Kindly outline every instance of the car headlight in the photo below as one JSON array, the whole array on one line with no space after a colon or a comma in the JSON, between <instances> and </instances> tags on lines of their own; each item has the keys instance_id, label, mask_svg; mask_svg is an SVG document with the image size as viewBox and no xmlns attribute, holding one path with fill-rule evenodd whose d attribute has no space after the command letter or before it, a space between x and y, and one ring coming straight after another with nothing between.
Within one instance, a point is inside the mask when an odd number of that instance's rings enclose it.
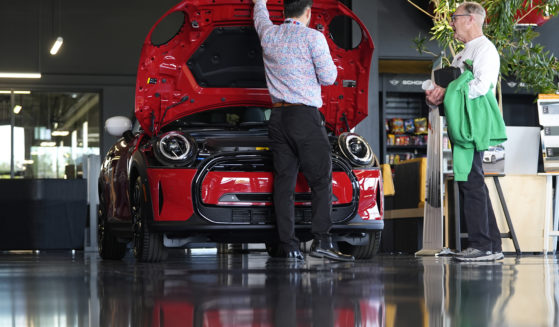
<instances>
[{"instance_id":1,"label":"car headlight","mask_svg":"<svg viewBox=\"0 0 559 327\"><path fill-rule=\"evenodd\" d=\"M194 159L197 151L196 142L187 134L176 131L171 131L162 135L156 142L154 152L157 159L163 164L181 166L188 164Z\"/></svg>"},{"instance_id":2,"label":"car headlight","mask_svg":"<svg viewBox=\"0 0 559 327\"><path fill-rule=\"evenodd\" d=\"M358 134L345 132L341 134L338 139L338 145L343 155L353 164L359 166L367 166L374 162L375 156L370 146L364 138Z\"/></svg>"}]
</instances>

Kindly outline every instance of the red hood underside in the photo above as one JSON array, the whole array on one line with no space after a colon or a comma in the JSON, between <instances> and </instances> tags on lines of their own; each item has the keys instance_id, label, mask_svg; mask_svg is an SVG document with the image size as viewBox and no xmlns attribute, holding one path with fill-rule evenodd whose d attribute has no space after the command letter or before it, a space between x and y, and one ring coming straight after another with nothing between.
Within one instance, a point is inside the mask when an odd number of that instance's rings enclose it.
<instances>
[{"instance_id":1,"label":"red hood underside","mask_svg":"<svg viewBox=\"0 0 559 327\"><path fill-rule=\"evenodd\" d=\"M193 113L222 107L251 105L262 106L271 106L271 99L266 88L209 86L200 83L188 64L190 59L200 53L200 49L216 28L222 28L246 26L253 28L251 0L244 3L228 0L199 0L197 1L183 1L167 12L153 27L145 40L141 53L137 77L135 111L136 116L143 129L149 134L157 134L161 127L172 121ZM354 20L361 29L362 40L356 48L348 50L342 49L335 44L331 37L326 37L332 57L338 69L338 76L334 85L321 88L324 105L320 109L325 117L327 126L338 134L354 127L368 115L368 96L370 64L374 47L371 37L362 23L347 7L335 0L315 0L312 9L312 18L309 26L323 32L326 36L330 36L330 23L335 16L346 16ZM170 15L181 11L184 15L184 23L176 35L167 43L157 46L151 43L153 30ZM283 23L283 1L267 3L271 18L275 24ZM253 45L260 50L260 44ZM222 49L225 55L229 49Z\"/></svg>"}]
</instances>

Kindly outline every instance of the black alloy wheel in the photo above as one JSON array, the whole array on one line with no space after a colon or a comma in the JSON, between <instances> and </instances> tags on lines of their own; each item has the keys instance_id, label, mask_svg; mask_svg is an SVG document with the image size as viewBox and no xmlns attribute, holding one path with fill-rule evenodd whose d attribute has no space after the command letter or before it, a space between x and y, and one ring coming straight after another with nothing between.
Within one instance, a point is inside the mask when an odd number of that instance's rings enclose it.
<instances>
[{"instance_id":1,"label":"black alloy wheel","mask_svg":"<svg viewBox=\"0 0 559 327\"><path fill-rule=\"evenodd\" d=\"M107 223L107 216L106 214L107 210L105 206L104 195L100 193L99 198L99 202L97 228L98 251L102 259L107 260L120 260L125 256L126 252L126 243L119 242L115 235L111 232L109 227Z\"/></svg>"},{"instance_id":2,"label":"black alloy wheel","mask_svg":"<svg viewBox=\"0 0 559 327\"><path fill-rule=\"evenodd\" d=\"M159 262L166 259L167 253L163 243L163 236L161 233L157 233L150 231L149 226L147 222L153 220L147 201L147 195L140 176L138 177L135 182L132 198L131 208L133 221L133 249L134 255L139 262Z\"/></svg>"},{"instance_id":3,"label":"black alloy wheel","mask_svg":"<svg viewBox=\"0 0 559 327\"><path fill-rule=\"evenodd\" d=\"M338 242L339 250L345 254L349 254L355 257L355 259L370 259L377 254L380 247L381 236L382 232L380 231L374 231L368 232L369 236L369 239L366 245L352 245L346 242Z\"/></svg>"}]
</instances>

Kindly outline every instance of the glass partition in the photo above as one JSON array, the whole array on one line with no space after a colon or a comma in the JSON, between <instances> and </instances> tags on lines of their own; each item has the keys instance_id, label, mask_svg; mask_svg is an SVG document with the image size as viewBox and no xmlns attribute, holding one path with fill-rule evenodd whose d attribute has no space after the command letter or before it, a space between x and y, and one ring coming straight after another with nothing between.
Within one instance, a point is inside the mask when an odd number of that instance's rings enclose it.
<instances>
[{"instance_id":1,"label":"glass partition","mask_svg":"<svg viewBox=\"0 0 559 327\"><path fill-rule=\"evenodd\" d=\"M99 155L99 109L99 93L58 92L9 90L5 91L0 90L0 178L21 178L40 179L44 178L65 179L81 178L83 173L83 164L84 156L91 154Z\"/></svg>"}]
</instances>

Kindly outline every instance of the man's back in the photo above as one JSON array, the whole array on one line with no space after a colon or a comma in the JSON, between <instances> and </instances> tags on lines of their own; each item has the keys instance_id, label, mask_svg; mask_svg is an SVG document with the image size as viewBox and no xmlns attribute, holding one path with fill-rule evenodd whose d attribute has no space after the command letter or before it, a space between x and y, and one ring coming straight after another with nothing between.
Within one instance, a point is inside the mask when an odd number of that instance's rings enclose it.
<instances>
[{"instance_id":1,"label":"man's back","mask_svg":"<svg viewBox=\"0 0 559 327\"><path fill-rule=\"evenodd\" d=\"M337 70L332 60L326 40L322 33L304 26L296 20L288 19L281 25L273 25L269 18L269 14L264 1L258 1L255 5L254 18L256 30L260 38L262 47L268 87L273 102L285 101L291 103L299 103L320 108L322 104L320 85L332 85L337 77Z\"/></svg>"}]
</instances>

